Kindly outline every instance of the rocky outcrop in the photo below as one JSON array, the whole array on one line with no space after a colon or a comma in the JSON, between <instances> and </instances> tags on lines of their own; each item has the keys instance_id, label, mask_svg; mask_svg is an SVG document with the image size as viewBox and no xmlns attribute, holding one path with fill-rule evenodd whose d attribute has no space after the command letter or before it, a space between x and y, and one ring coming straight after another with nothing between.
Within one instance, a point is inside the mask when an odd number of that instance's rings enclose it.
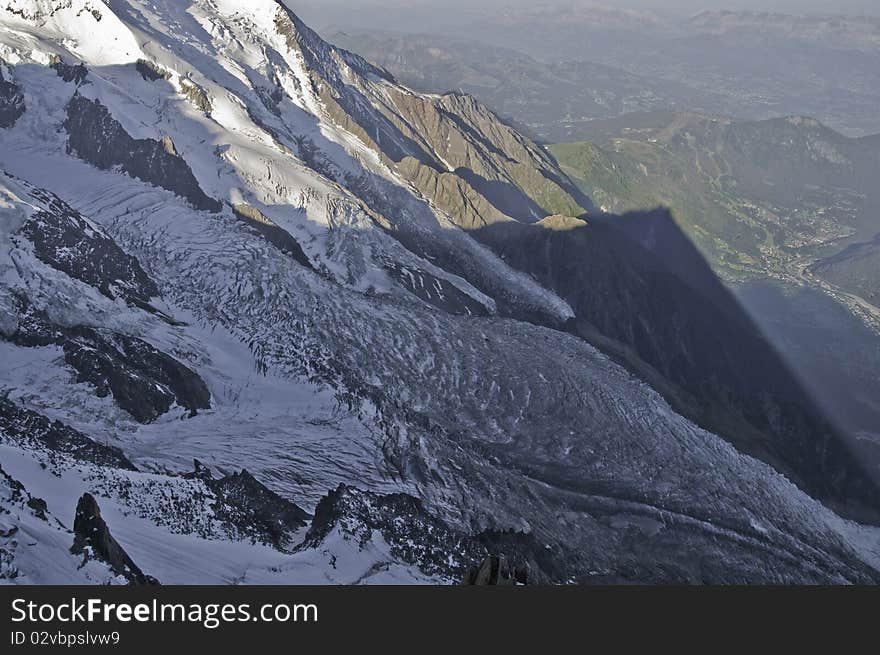
<instances>
[{"instance_id":1,"label":"rocky outcrop","mask_svg":"<svg viewBox=\"0 0 880 655\"><path fill-rule=\"evenodd\" d=\"M299 530L306 526L311 517L306 511L272 491L245 470L215 480L210 469L194 459L194 471L184 477L203 481L216 498L212 506L215 518L224 523L236 534L282 549L290 549L294 544L294 539Z\"/></svg>"},{"instance_id":2,"label":"rocky outcrop","mask_svg":"<svg viewBox=\"0 0 880 655\"><path fill-rule=\"evenodd\" d=\"M138 59L135 65L137 72L142 76L145 81L157 81L161 79L170 80L171 74L167 70L155 63L144 59Z\"/></svg>"},{"instance_id":3,"label":"rocky outcrop","mask_svg":"<svg viewBox=\"0 0 880 655\"><path fill-rule=\"evenodd\" d=\"M43 448L52 452L69 455L76 460L119 469L133 471L137 470L120 448L99 443L76 430L58 421L53 421L38 413L20 406L6 397L0 397L0 426L6 438L21 447L32 449Z\"/></svg>"},{"instance_id":4,"label":"rocky outcrop","mask_svg":"<svg viewBox=\"0 0 880 655\"><path fill-rule=\"evenodd\" d=\"M114 573L125 578L132 585L156 585L160 583L151 576L145 574L133 561L112 535L109 528L103 518L96 500L91 494L85 492L78 502L74 522L74 542L71 548L71 553L83 556L83 564L93 559L106 563Z\"/></svg>"},{"instance_id":5,"label":"rocky outcrop","mask_svg":"<svg viewBox=\"0 0 880 655\"><path fill-rule=\"evenodd\" d=\"M511 568L506 558L493 555L489 555L479 565L468 570L462 582L465 586L512 586L518 583L525 584L527 580L527 572Z\"/></svg>"},{"instance_id":6,"label":"rocky outcrop","mask_svg":"<svg viewBox=\"0 0 880 655\"><path fill-rule=\"evenodd\" d=\"M567 559L570 564L577 558L541 541L532 535L513 531L485 531L475 534L469 534L451 526L428 512L419 499L404 493L384 495L362 490L343 484L323 498L316 508L314 518L301 548L318 548L333 531L339 531L344 537L358 542L363 549L376 535L390 546L391 553L398 561L416 567L425 574L468 584L494 584L561 583L565 581L564 567L559 564Z\"/></svg>"},{"instance_id":7,"label":"rocky outcrop","mask_svg":"<svg viewBox=\"0 0 880 655\"><path fill-rule=\"evenodd\" d=\"M397 166L398 171L424 196L431 199L440 208L454 218L457 225L468 230L478 229L494 223L512 220L469 184L467 180L454 173L439 171L432 167L423 164L413 157L406 157Z\"/></svg>"},{"instance_id":8,"label":"rocky outcrop","mask_svg":"<svg viewBox=\"0 0 880 655\"><path fill-rule=\"evenodd\" d=\"M247 204L240 203L233 205L234 215L241 221L260 234L277 248L308 268L313 269L313 266L300 245L292 235L267 217L259 210Z\"/></svg>"},{"instance_id":9,"label":"rocky outcrop","mask_svg":"<svg viewBox=\"0 0 880 655\"><path fill-rule=\"evenodd\" d=\"M8 128L12 127L25 111L25 101L20 89L13 79L9 70L0 59L0 128Z\"/></svg>"},{"instance_id":10,"label":"rocky outcrop","mask_svg":"<svg viewBox=\"0 0 880 655\"><path fill-rule=\"evenodd\" d=\"M317 548L334 529L364 546L377 534L390 546L392 555L401 561L418 567L423 573L456 579L462 576L470 562L480 560L486 553L469 536L458 532L427 512L418 499L403 493L382 495L341 484L318 503L312 523L303 543L303 547Z\"/></svg>"},{"instance_id":11,"label":"rocky outcrop","mask_svg":"<svg viewBox=\"0 0 880 655\"><path fill-rule=\"evenodd\" d=\"M68 83L73 83L78 86L84 83L88 76L88 69L83 62L75 65L65 63L60 57L56 57L51 66L56 72L59 77Z\"/></svg>"},{"instance_id":12,"label":"rocky outcrop","mask_svg":"<svg viewBox=\"0 0 880 655\"><path fill-rule=\"evenodd\" d=\"M72 0L41 0L34 2L6 2L5 11L28 21L44 21L73 6ZM97 23L102 20L103 14L89 3L85 3L79 14L89 14Z\"/></svg>"},{"instance_id":13,"label":"rocky outcrop","mask_svg":"<svg viewBox=\"0 0 880 655\"><path fill-rule=\"evenodd\" d=\"M67 327L53 323L45 313L33 307L25 300L20 300L21 305L16 330L8 339L16 344L25 347L62 346L65 362L77 372L76 382L86 382L94 386L96 395L102 398L112 394L117 404L139 422L149 423L168 411L176 404L188 410L193 417L200 409L210 409L210 393L204 381L193 371L175 359L138 338L110 331L83 326Z\"/></svg>"},{"instance_id":14,"label":"rocky outcrop","mask_svg":"<svg viewBox=\"0 0 880 655\"><path fill-rule=\"evenodd\" d=\"M131 304L154 312L148 301L159 294L158 287L142 268L136 258L127 254L102 230L53 194L36 188L30 191L34 198L40 201L44 209L35 212L22 228L20 232L33 243L35 253L40 260L56 269L97 289L111 300L120 297Z\"/></svg>"},{"instance_id":15,"label":"rocky outcrop","mask_svg":"<svg viewBox=\"0 0 880 655\"><path fill-rule=\"evenodd\" d=\"M223 204L204 193L187 162L176 153L171 153L163 141L151 139L133 139L111 115L107 108L97 100L91 100L78 94L69 101L64 127L69 135L67 151L101 169L108 169L119 166L129 176L168 190L184 198L197 209L215 212L221 211Z\"/></svg>"},{"instance_id":16,"label":"rocky outcrop","mask_svg":"<svg viewBox=\"0 0 880 655\"><path fill-rule=\"evenodd\" d=\"M567 179L550 156L535 144L506 125L485 106L467 94L451 93L437 97L414 94L395 89L393 106L400 112L398 127L406 132L407 125L429 144L430 150L441 160L444 169L454 172L500 211L518 220L532 222L550 214L580 215L589 209L589 203Z\"/></svg>"},{"instance_id":17,"label":"rocky outcrop","mask_svg":"<svg viewBox=\"0 0 880 655\"><path fill-rule=\"evenodd\" d=\"M209 116L213 110L212 104L205 90L194 82L182 80L180 83L180 90L182 95L192 104L207 116Z\"/></svg>"},{"instance_id":18,"label":"rocky outcrop","mask_svg":"<svg viewBox=\"0 0 880 655\"><path fill-rule=\"evenodd\" d=\"M41 522L50 523L45 501L31 495L21 482L6 472L0 463L0 581L7 584L11 581L20 582L23 575L27 575L27 571L21 571L19 567L19 556L21 550L33 544L30 537L24 543L22 539L22 514L29 515Z\"/></svg>"},{"instance_id":19,"label":"rocky outcrop","mask_svg":"<svg viewBox=\"0 0 880 655\"><path fill-rule=\"evenodd\" d=\"M76 328L70 332L70 338L64 342L65 361L78 371L77 381L93 384L99 396L112 394L118 405L140 422L148 423L170 410L175 403L188 410L191 416L195 416L199 409L210 409L210 394L204 382L194 371L142 340L117 333L102 333L89 328Z\"/></svg>"},{"instance_id":20,"label":"rocky outcrop","mask_svg":"<svg viewBox=\"0 0 880 655\"><path fill-rule=\"evenodd\" d=\"M312 89L334 122L356 136L417 187L428 198L466 228L500 219L504 214L530 223L550 214L581 215L592 205L566 177L546 152L505 124L487 108L467 94L453 93L437 96L414 93L395 83L390 74L355 55L328 45L286 8L279 6L275 23L277 31L286 39L289 48L301 54L307 65ZM462 207L471 207L474 211L458 212ZM382 80L381 86L372 84L376 78Z\"/></svg>"}]
</instances>

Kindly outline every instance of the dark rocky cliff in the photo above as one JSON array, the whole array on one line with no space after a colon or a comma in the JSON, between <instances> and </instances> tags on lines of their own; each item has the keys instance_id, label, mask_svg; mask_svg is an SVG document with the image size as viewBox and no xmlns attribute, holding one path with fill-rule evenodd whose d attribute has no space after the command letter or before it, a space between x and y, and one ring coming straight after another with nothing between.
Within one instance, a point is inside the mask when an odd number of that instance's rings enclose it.
<instances>
[{"instance_id":1,"label":"dark rocky cliff","mask_svg":"<svg viewBox=\"0 0 880 655\"><path fill-rule=\"evenodd\" d=\"M114 573L125 578L132 585L156 585L160 583L151 576L147 575L138 567L112 535L102 516L96 500L91 494L86 493L80 499L77 506L74 522L74 542L70 552L83 555L83 564L93 559L106 563Z\"/></svg>"},{"instance_id":2,"label":"dark rocky cliff","mask_svg":"<svg viewBox=\"0 0 880 655\"><path fill-rule=\"evenodd\" d=\"M24 97L14 80L7 79L8 73L4 73L5 66L0 59L0 128L7 128L12 127L25 110L25 104Z\"/></svg>"},{"instance_id":3,"label":"dark rocky cliff","mask_svg":"<svg viewBox=\"0 0 880 655\"><path fill-rule=\"evenodd\" d=\"M218 212L222 209L222 203L206 195L199 185L189 165L175 150L169 140L133 139L99 101L91 100L77 94L71 100L67 107L67 118L63 125L69 134L68 151L101 169L109 169L117 166L130 176L173 192L184 198L197 209Z\"/></svg>"}]
</instances>

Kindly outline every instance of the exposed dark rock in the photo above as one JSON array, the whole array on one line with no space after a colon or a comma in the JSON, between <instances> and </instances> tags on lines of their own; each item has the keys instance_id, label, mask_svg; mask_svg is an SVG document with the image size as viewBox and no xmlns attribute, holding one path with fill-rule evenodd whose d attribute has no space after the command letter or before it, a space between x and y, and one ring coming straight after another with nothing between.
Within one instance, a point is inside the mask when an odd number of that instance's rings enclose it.
<instances>
[{"instance_id":1,"label":"exposed dark rock","mask_svg":"<svg viewBox=\"0 0 880 655\"><path fill-rule=\"evenodd\" d=\"M118 405L141 423L151 422L169 410L175 403L189 410L192 417L200 409L210 409L210 393L205 383L196 373L168 355L158 350L143 340L118 333L81 326L70 328L53 324L45 314L23 301L19 317L17 331L9 338L13 343L27 347L57 345L63 348L66 363L77 371L77 382L88 382L94 386L100 398L111 394Z\"/></svg>"},{"instance_id":2,"label":"exposed dark rock","mask_svg":"<svg viewBox=\"0 0 880 655\"><path fill-rule=\"evenodd\" d=\"M206 115L210 115L213 109L212 105L205 91L198 85L191 81L181 81L181 93L195 106Z\"/></svg>"},{"instance_id":3,"label":"exposed dark rock","mask_svg":"<svg viewBox=\"0 0 880 655\"><path fill-rule=\"evenodd\" d=\"M18 314L16 318L16 330L7 336L8 340L23 347L43 347L51 345L62 344L66 338L66 330L60 326L53 324L48 318L45 313L33 307L25 297L19 297L18 302Z\"/></svg>"},{"instance_id":4,"label":"exposed dark rock","mask_svg":"<svg viewBox=\"0 0 880 655\"><path fill-rule=\"evenodd\" d=\"M149 423L168 411L175 402L190 411L191 416L196 415L198 409L210 409L210 394L203 380L194 372L176 360L141 340L120 334L101 334L89 328L77 328L72 331L73 337L64 343L65 361L78 371L78 381L92 383L101 397L111 393L118 404L140 422Z\"/></svg>"},{"instance_id":5,"label":"exposed dark rock","mask_svg":"<svg viewBox=\"0 0 880 655\"><path fill-rule=\"evenodd\" d=\"M346 186L352 187L355 192L361 191L357 187L360 177L350 173L345 176L341 176L338 167L314 141L310 136L300 135L295 137L295 141L299 157L307 166L324 176L339 181L345 181ZM361 196L360 192L355 194Z\"/></svg>"},{"instance_id":6,"label":"exposed dark rock","mask_svg":"<svg viewBox=\"0 0 880 655\"><path fill-rule=\"evenodd\" d=\"M562 551L559 547L545 544L531 534L511 531L486 531L476 534L468 534L450 526L426 511L419 499L403 493L384 495L363 491L343 484L319 501L313 521L301 547L318 547L334 529L359 542L362 548L377 532L386 541L395 557L427 574L460 581L476 580L479 567L474 569L474 562L504 562L490 570L494 574L478 578L495 580L494 584L561 583L566 581L565 565L574 565L577 556Z\"/></svg>"},{"instance_id":7,"label":"exposed dark rock","mask_svg":"<svg viewBox=\"0 0 880 655\"><path fill-rule=\"evenodd\" d=\"M144 59L139 59L135 65L137 72L142 76L145 81L156 81L163 79L167 80L170 79L171 75L167 70L155 63Z\"/></svg>"},{"instance_id":8,"label":"exposed dark rock","mask_svg":"<svg viewBox=\"0 0 880 655\"><path fill-rule=\"evenodd\" d=\"M243 222L260 234L277 248L290 256L302 265L314 270L313 266L300 245L292 235L263 214L260 210L246 204L234 204L233 209L234 215Z\"/></svg>"},{"instance_id":9,"label":"exposed dark rock","mask_svg":"<svg viewBox=\"0 0 880 655\"><path fill-rule=\"evenodd\" d=\"M56 269L97 289L108 298L121 297L132 304L151 311L156 311L148 304L151 298L159 295L158 287L142 268L136 258L127 254L102 230L53 194L40 189L31 189L31 195L43 202L45 209L35 212L20 231L34 244L35 253L40 260Z\"/></svg>"},{"instance_id":10,"label":"exposed dark rock","mask_svg":"<svg viewBox=\"0 0 880 655\"><path fill-rule=\"evenodd\" d=\"M527 575L522 572L515 571L510 567L506 558L493 555L485 557L480 566L469 569L463 580L463 584L469 586L513 586L522 579L524 584Z\"/></svg>"},{"instance_id":11,"label":"exposed dark rock","mask_svg":"<svg viewBox=\"0 0 880 655\"><path fill-rule=\"evenodd\" d=\"M206 481L213 481L213 475L210 468L205 465L197 459L193 459L194 471L184 474L183 477L187 479L194 479Z\"/></svg>"},{"instance_id":12,"label":"exposed dark rock","mask_svg":"<svg viewBox=\"0 0 880 655\"><path fill-rule=\"evenodd\" d=\"M245 470L218 479L214 478L209 468L197 460L194 460L194 470L183 477L201 480L213 492L217 499L213 506L215 518L228 524L239 534L281 549L291 548L295 534L308 523L312 516L295 504L285 499L269 489Z\"/></svg>"},{"instance_id":13,"label":"exposed dark rock","mask_svg":"<svg viewBox=\"0 0 880 655\"><path fill-rule=\"evenodd\" d=\"M540 541L534 534L511 530L504 531L486 530L474 536L474 540L489 553L503 555L513 573L515 580L522 584L558 584L566 581L568 567L581 562L577 554L565 549L560 544L550 544Z\"/></svg>"},{"instance_id":14,"label":"exposed dark rock","mask_svg":"<svg viewBox=\"0 0 880 655\"><path fill-rule=\"evenodd\" d=\"M237 524L244 531L262 535L271 544L281 548L286 548L292 546L292 537L295 532L306 525L311 516L298 506L286 500L260 483L246 469L241 472L208 482L209 488L217 495L218 503L214 505L215 514L218 519Z\"/></svg>"},{"instance_id":15,"label":"exposed dark rock","mask_svg":"<svg viewBox=\"0 0 880 655\"><path fill-rule=\"evenodd\" d=\"M75 65L64 63L61 58L55 58L51 65L61 79L68 83L73 82L78 86L84 83L88 76L88 68L82 63Z\"/></svg>"},{"instance_id":16,"label":"exposed dark rock","mask_svg":"<svg viewBox=\"0 0 880 655\"><path fill-rule=\"evenodd\" d=\"M4 470L0 462L0 481L2 481L4 485L8 487L10 495L8 499L13 502L20 502L30 498L30 496L21 482L10 475ZM6 536L11 536L7 534Z\"/></svg>"},{"instance_id":17,"label":"exposed dark rock","mask_svg":"<svg viewBox=\"0 0 880 655\"><path fill-rule=\"evenodd\" d=\"M152 139L133 139L111 115L107 108L97 100L91 100L77 94L71 100L67 107L67 118L63 124L69 135L68 151L97 167L106 170L117 166L130 176L173 192L184 198L195 208L215 212L221 211L222 203L206 195L199 185L191 169L184 159L177 154L169 153L168 148L161 141Z\"/></svg>"},{"instance_id":18,"label":"exposed dark rock","mask_svg":"<svg viewBox=\"0 0 880 655\"><path fill-rule=\"evenodd\" d=\"M91 494L85 492L78 502L74 522L74 542L70 553L83 555L83 565L92 558L108 564L113 572L126 578L131 585L155 585L160 584L156 579L142 572L112 535L106 523L103 519L97 502Z\"/></svg>"},{"instance_id":19,"label":"exposed dark rock","mask_svg":"<svg viewBox=\"0 0 880 655\"><path fill-rule=\"evenodd\" d=\"M119 448L99 443L76 430L58 421L53 421L36 412L24 408L5 397L0 397L0 427L8 438L18 445L25 447L43 447L51 451L69 455L77 460L124 470L137 471L136 467L128 460Z\"/></svg>"},{"instance_id":20,"label":"exposed dark rock","mask_svg":"<svg viewBox=\"0 0 880 655\"><path fill-rule=\"evenodd\" d=\"M256 89L258 96L266 109L276 116L281 116L281 110L279 106L285 97L283 88L276 86L270 90L263 87L257 87Z\"/></svg>"},{"instance_id":21,"label":"exposed dark rock","mask_svg":"<svg viewBox=\"0 0 880 655\"><path fill-rule=\"evenodd\" d=\"M47 520L46 513L48 511L48 507L46 501L40 498L32 497L27 502L27 506L34 511L35 515L44 520Z\"/></svg>"},{"instance_id":22,"label":"exposed dark rock","mask_svg":"<svg viewBox=\"0 0 880 655\"><path fill-rule=\"evenodd\" d=\"M60 11L71 8L73 4L72 0L60 0L56 1L33 3L20 3L19 7L12 3L7 3L4 9L8 12L21 17L23 19L32 22L43 21L53 16ZM100 22L103 17L102 13L97 9L86 6L79 10L78 15L86 12L90 14L96 22Z\"/></svg>"},{"instance_id":23,"label":"exposed dark rock","mask_svg":"<svg viewBox=\"0 0 880 655\"><path fill-rule=\"evenodd\" d=\"M364 546L377 531L390 546L392 554L402 561L415 566L428 575L441 575L460 579L471 562L481 560L487 553L468 536L454 530L425 510L420 500L406 494L381 495L361 490L343 484L322 499L316 508L313 521L304 541L303 547L318 547L333 529L338 529Z\"/></svg>"},{"instance_id":24,"label":"exposed dark rock","mask_svg":"<svg viewBox=\"0 0 880 655\"><path fill-rule=\"evenodd\" d=\"M18 85L11 79L6 78L11 77L4 63L0 59L0 128L7 128L12 127L25 111L26 107L24 97Z\"/></svg>"},{"instance_id":25,"label":"exposed dark rock","mask_svg":"<svg viewBox=\"0 0 880 655\"><path fill-rule=\"evenodd\" d=\"M18 551L29 547L33 542L33 534L28 534L25 540L19 526L15 524L28 512L38 519L50 523L50 517L45 501L31 495L21 482L7 473L0 463L0 515L3 525L0 529L0 582L18 579L21 574L16 562ZM5 519L12 518L11 524Z\"/></svg>"}]
</instances>

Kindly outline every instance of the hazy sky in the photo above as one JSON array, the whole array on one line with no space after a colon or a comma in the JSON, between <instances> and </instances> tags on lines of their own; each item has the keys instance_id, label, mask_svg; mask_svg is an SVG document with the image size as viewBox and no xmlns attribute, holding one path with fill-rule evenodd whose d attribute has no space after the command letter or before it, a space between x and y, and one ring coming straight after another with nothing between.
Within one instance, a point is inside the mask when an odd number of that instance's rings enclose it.
<instances>
[{"instance_id":1,"label":"hazy sky","mask_svg":"<svg viewBox=\"0 0 880 655\"><path fill-rule=\"evenodd\" d=\"M880 15L880 2L876 0L836 0L832 4L825 0L605 0L562 0L567 4L602 5L620 7L645 8L659 11L672 10L694 13L706 9L744 9L778 11L789 13L855 14ZM431 8L457 6L461 7L551 4L554 0L288 0L288 4L296 10L298 5L313 11L320 7L327 9L343 9L362 8L366 6L397 7L418 7Z\"/></svg>"}]
</instances>

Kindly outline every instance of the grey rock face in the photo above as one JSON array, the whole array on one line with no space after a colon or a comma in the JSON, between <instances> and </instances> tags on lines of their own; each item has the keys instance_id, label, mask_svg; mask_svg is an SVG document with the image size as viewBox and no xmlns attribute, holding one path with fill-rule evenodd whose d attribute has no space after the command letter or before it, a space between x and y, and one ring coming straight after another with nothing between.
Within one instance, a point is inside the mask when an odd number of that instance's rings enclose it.
<instances>
[{"instance_id":1,"label":"grey rock face","mask_svg":"<svg viewBox=\"0 0 880 655\"><path fill-rule=\"evenodd\" d=\"M17 3L7 3L5 10L10 13L28 21L41 21L52 17L62 10L71 8L73 4L71 0L52 0L45 2ZM87 7L85 9L95 22L100 22L103 17L102 13L96 9Z\"/></svg>"},{"instance_id":2,"label":"grey rock face","mask_svg":"<svg viewBox=\"0 0 880 655\"><path fill-rule=\"evenodd\" d=\"M18 86L13 80L7 79L8 73L4 73L5 66L0 59L0 128L8 128L13 126L20 117L26 110L24 97Z\"/></svg>"},{"instance_id":3,"label":"grey rock face","mask_svg":"<svg viewBox=\"0 0 880 655\"><path fill-rule=\"evenodd\" d=\"M65 63L62 59L58 58L52 63L52 67L56 72L60 78L69 83L74 83L78 86L84 83L88 76L88 68L82 63L74 65Z\"/></svg>"},{"instance_id":4,"label":"grey rock face","mask_svg":"<svg viewBox=\"0 0 880 655\"><path fill-rule=\"evenodd\" d=\"M463 584L469 586L512 586L525 578L523 573L512 569L507 562L506 558L492 555L485 558L480 565L469 570L465 576Z\"/></svg>"},{"instance_id":5,"label":"grey rock face","mask_svg":"<svg viewBox=\"0 0 880 655\"><path fill-rule=\"evenodd\" d=\"M425 574L443 576L450 580L464 580L469 584L560 583L565 582L565 572L555 563L564 557L556 547L541 542L533 536L524 533L487 531L471 534L454 527L429 513L418 499L403 493L383 495L365 491L346 485L341 485L321 500L303 544L305 548L318 548L331 531L336 530L364 545L377 533L391 546L392 554L400 561L419 568ZM473 562L483 562L478 568L472 567Z\"/></svg>"},{"instance_id":6,"label":"grey rock face","mask_svg":"<svg viewBox=\"0 0 880 655\"><path fill-rule=\"evenodd\" d=\"M210 115L213 110L212 104L205 91L198 85L190 81L181 81L181 90L183 95L196 107L206 115Z\"/></svg>"},{"instance_id":7,"label":"grey rock face","mask_svg":"<svg viewBox=\"0 0 880 655\"><path fill-rule=\"evenodd\" d=\"M113 572L126 578L131 585L156 585L160 583L151 576L145 574L133 561L112 535L101 515L100 509L94 497L86 492L80 499L77 506L74 522L74 542L70 552L74 554L83 554L83 564L93 558L108 564Z\"/></svg>"},{"instance_id":8,"label":"grey rock face","mask_svg":"<svg viewBox=\"0 0 880 655\"><path fill-rule=\"evenodd\" d=\"M135 64L136 69L145 81L157 81L161 79L169 79L171 73L151 61L140 59Z\"/></svg>"},{"instance_id":9,"label":"grey rock face","mask_svg":"<svg viewBox=\"0 0 880 655\"><path fill-rule=\"evenodd\" d=\"M139 422L149 423L168 411L175 402L189 411L191 416L210 407L210 394L203 380L194 372L173 358L140 339L118 333L81 326L66 327L53 324L44 313L21 301L22 305L17 331L9 338L13 343L27 347L58 345L63 348L66 363L77 371L77 381L91 383L99 397L112 395L117 404Z\"/></svg>"},{"instance_id":10,"label":"grey rock face","mask_svg":"<svg viewBox=\"0 0 880 655\"><path fill-rule=\"evenodd\" d=\"M128 175L173 192L184 198L195 208L217 213L222 209L222 203L206 195L199 185L190 167L181 156L169 152L165 144L158 140L132 138L110 114L106 107L99 102L75 95L67 106L67 118L63 125L69 134L68 151L101 169L109 169L117 165Z\"/></svg>"},{"instance_id":11,"label":"grey rock face","mask_svg":"<svg viewBox=\"0 0 880 655\"><path fill-rule=\"evenodd\" d=\"M141 340L120 334L102 334L88 328L80 328L73 331L70 339L64 343L65 361L78 371L78 381L93 383L99 396L113 395L115 401L141 423L151 422L166 412L176 403L189 410L191 417L199 410L210 408L210 394L203 380L194 372L176 360Z\"/></svg>"},{"instance_id":12,"label":"grey rock face","mask_svg":"<svg viewBox=\"0 0 880 655\"><path fill-rule=\"evenodd\" d=\"M20 231L34 244L36 256L46 264L98 289L109 298L121 297L131 304L148 309L150 299L159 295L159 289L134 257L129 256L104 232L53 194L41 189L32 189L31 194L43 203L45 209L35 212Z\"/></svg>"},{"instance_id":13,"label":"grey rock face","mask_svg":"<svg viewBox=\"0 0 880 655\"><path fill-rule=\"evenodd\" d=\"M364 545L377 533L391 546L392 554L404 562L417 566L426 574L435 575L461 576L469 562L481 559L486 553L467 536L452 529L443 522L427 513L419 500L406 494L382 495L360 490L346 485L341 485L321 500L316 508L314 518L302 546L316 548L335 528Z\"/></svg>"},{"instance_id":14,"label":"grey rock face","mask_svg":"<svg viewBox=\"0 0 880 655\"><path fill-rule=\"evenodd\" d=\"M300 507L276 494L261 483L246 470L215 479L207 467L195 459L194 464L195 470L185 477L202 480L217 499L213 506L214 514L217 519L232 526L239 533L281 549L291 548L295 533L306 525L312 517Z\"/></svg>"},{"instance_id":15,"label":"grey rock face","mask_svg":"<svg viewBox=\"0 0 880 655\"><path fill-rule=\"evenodd\" d=\"M23 408L7 398L0 398L0 429L18 445L29 448L42 447L54 452L67 454L77 460L129 471L137 470L119 448L98 443L80 432L58 421L52 421L36 412Z\"/></svg>"}]
</instances>

